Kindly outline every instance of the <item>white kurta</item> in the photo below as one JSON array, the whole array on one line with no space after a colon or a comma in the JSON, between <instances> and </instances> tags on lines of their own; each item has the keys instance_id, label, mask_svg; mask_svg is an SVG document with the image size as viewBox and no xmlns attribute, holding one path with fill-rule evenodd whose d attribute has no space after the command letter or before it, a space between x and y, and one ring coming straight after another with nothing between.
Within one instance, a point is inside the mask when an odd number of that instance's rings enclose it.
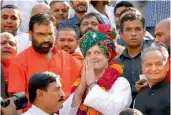
<instances>
[{"instance_id":1,"label":"white kurta","mask_svg":"<svg viewBox=\"0 0 171 115\"><path fill-rule=\"evenodd\" d=\"M88 8L87 14L88 13L93 12L99 14L101 18L102 18L105 23L105 24L109 24L114 28L116 28L116 26L114 22L115 22L114 19L114 13L113 15L114 8L111 6L106 5L105 7L105 11L107 15L107 16L103 14L102 14L98 11L90 4Z\"/></svg>"},{"instance_id":2,"label":"white kurta","mask_svg":"<svg viewBox=\"0 0 171 115\"><path fill-rule=\"evenodd\" d=\"M119 115L120 112L125 109L129 107L132 101L131 90L129 82L123 77L121 77L117 79L111 88L108 92L104 91L100 86L96 85L90 90L86 97L84 101L84 104L95 109L100 112L104 115ZM64 103L64 105L63 107L60 111L60 115L75 115L78 109L78 107L72 108L71 106L73 97L73 93Z\"/></svg>"},{"instance_id":3,"label":"white kurta","mask_svg":"<svg viewBox=\"0 0 171 115\"><path fill-rule=\"evenodd\" d=\"M32 105L32 107L28 109L29 110L21 115L50 115L46 113L34 105ZM56 115L58 114L54 114L52 115Z\"/></svg>"},{"instance_id":4,"label":"white kurta","mask_svg":"<svg viewBox=\"0 0 171 115\"><path fill-rule=\"evenodd\" d=\"M17 54L21 53L23 51L29 47L30 47L32 43L31 42L29 39L29 33L21 33L23 34L19 34L14 38L16 38L17 46Z\"/></svg>"}]
</instances>

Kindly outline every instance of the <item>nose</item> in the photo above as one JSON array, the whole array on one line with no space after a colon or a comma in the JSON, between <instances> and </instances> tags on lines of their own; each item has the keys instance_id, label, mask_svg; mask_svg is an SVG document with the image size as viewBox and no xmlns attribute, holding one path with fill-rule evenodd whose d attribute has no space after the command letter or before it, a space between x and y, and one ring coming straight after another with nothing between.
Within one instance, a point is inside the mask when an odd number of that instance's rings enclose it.
<instances>
[{"instance_id":1,"label":"nose","mask_svg":"<svg viewBox=\"0 0 171 115\"><path fill-rule=\"evenodd\" d=\"M5 45L5 49L6 48L10 49L11 47L12 46L8 43L6 43Z\"/></svg>"},{"instance_id":2,"label":"nose","mask_svg":"<svg viewBox=\"0 0 171 115\"><path fill-rule=\"evenodd\" d=\"M153 71L157 70L157 68L154 64L153 66L152 64L151 69Z\"/></svg>"},{"instance_id":3,"label":"nose","mask_svg":"<svg viewBox=\"0 0 171 115\"><path fill-rule=\"evenodd\" d=\"M63 13L60 9L58 13L60 14L58 15L60 15L64 14Z\"/></svg>"},{"instance_id":4,"label":"nose","mask_svg":"<svg viewBox=\"0 0 171 115\"><path fill-rule=\"evenodd\" d=\"M68 40L64 41L64 45L68 45L68 41L66 41Z\"/></svg>"},{"instance_id":5,"label":"nose","mask_svg":"<svg viewBox=\"0 0 171 115\"><path fill-rule=\"evenodd\" d=\"M43 38L45 42L51 41L51 40L53 36L52 35L48 35L48 34L43 37L45 38Z\"/></svg>"},{"instance_id":6,"label":"nose","mask_svg":"<svg viewBox=\"0 0 171 115\"><path fill-rule=\"evenodd\" d=\"M10 18L8 18L7 21L7 23L11 23L12 22Z\"/></svg>"},{"instance_id":7,"label":"nose","mask_svg":"<svg viewBox=\"0 0 171 115\"><path fill-rule=\"evenodd\" d=\"M50 36L49 38L48 36L44 38L44 42L49 42L50 40Z\"/></svg>"},{"instance_id":8,"label":"nose","mask_svg":"<svg viewBox=\"0 0 171 115\"><path fill-rule=\"evenodd\" d=\"M88 28L92 28L92 24L88 24Z\"/></svg>"},{"instance_id":9,"label":"nose","mask_svg":"<svg viewBox=\"0 0 171 115\"><path fill-rule=\"evenodd\" d=\"M65 94L61 88L60 96L66 97L65 96Z\"/></svg>"},{"instance_id":10,"label":"nose","mask_svg":"<svg viewBox=\"0 0 171 115\"><path fill-rule=\"evenodd\" d=\"M96 59L96 54L91 54L90 58L93 60Z\"/></svg>"},{"instance_id":11,"label":"nose","mask_svg":"<svg viewBox=\"0 0 171 115\"><path fill-rule=\"evenodd\" d=\"M132 30L131 32L132 36L135 36L136 34L135 30Z\"/></svg>"},{"instance_id":12,"label":"nose","mask_svg":"<svg viewBox=\"0 0 171 115\"><path fill-rule=\"evenodd\" d=\"M160 41L158 37L155 37L155 43L159 43Z\"/></svg>"}]
</instances>

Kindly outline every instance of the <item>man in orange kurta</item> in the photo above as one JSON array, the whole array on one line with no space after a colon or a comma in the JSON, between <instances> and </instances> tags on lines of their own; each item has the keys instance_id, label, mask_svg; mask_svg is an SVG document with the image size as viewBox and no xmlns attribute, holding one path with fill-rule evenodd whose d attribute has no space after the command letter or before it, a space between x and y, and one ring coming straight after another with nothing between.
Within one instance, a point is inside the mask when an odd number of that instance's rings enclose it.
<instances>
[{"instance_id":1,"label":"man in orange kurta","mask_svg":"<svg viewBox=\"0 0 171 115\"><path fill-rule=\"evenodd\" d=\"M9 81L9 85L8 92L16 93L17 92L24 91L28 92L28 87L27 89L28 82L30 78L33 74L37 72L50 71L60 75L62 84L63 84L63 89L65 93L66 97L68 97L70 93L70 87L71 87L74 80L78 77L81 66L81 65L77 59L72 57L71 55L59 50L53 49L53 54L54 54L49 62L41 55L34 51L35 50L31 47L30 47L20 54L14 59L13 60L10 67L10 72L9 77L10 75Z\"/></svg>"},{"instance_id":2,"label":"man in orange kurta","mask_svg":"<svg viewBox=\"0 0 171 115\"><path fill-rule=\"evenodd\" d=\"M77 59L71 56L71 55L59 50L55 49L54 45L55 41L55 28L54 17L53 17L49 14L43 13L35 15L31 18L29 26L30 34L30 38L32 42L32 46L25 50L13 59L10 66L9 75L9 83L8 92L10 93L14 93L22 91L25 91L27 96L28 96L28 83L30 78L34 73L39 72L48 71L53 72L59 75L60 75L61 81L63 86L63 90L66 96L66 99L70 94L70 88L73 83L73 82L78 76L82 65L80 61Z\"/></svg>"}]
</instances>

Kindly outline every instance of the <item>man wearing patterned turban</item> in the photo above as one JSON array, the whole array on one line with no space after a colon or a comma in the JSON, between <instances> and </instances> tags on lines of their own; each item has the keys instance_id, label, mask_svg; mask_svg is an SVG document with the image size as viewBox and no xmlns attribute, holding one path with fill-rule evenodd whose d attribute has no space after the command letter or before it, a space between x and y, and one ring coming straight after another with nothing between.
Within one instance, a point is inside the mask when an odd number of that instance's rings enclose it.
<instances>
[{"instance_id":1,"label":"man wearing patterned turban","mask_svg":"<svg viewBox=\"0 0 171 115\"><path fill-rule=\"evenodd\" d=\"M80 48L82 53L85 58L84 64L82 70L81 77L76 79L71 89L72 94L71 94L69 98L64 102L63 109L60 110L60 115L113 115L117 115L124 109L129 107L132 101L130 84L129 83L124 77L120 77L122 74L123 70L120 64L117 64L111 63L115 55L115 49L114 42L106 35L102 33L98 32L88 32L81 38L80 43Z\"/></svg>"}]
</instances>

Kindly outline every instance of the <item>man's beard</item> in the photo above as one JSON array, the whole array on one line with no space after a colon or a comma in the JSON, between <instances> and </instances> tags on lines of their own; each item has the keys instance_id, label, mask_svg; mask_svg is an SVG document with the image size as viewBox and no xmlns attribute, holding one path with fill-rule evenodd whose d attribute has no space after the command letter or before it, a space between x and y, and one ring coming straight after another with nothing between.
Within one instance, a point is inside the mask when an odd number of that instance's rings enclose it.
<instances>
[{"instance_id":1,"label":"man's beard","mask_svg":"<svg viewBox=\"0 0 171 115\"><path fill-rule=\"evenodd\" d=\"M54 45L52 42L43 42L39 44L33 37L32 42L32 46L35 51L40 54L47 54L51 49L52 51L52 49ZM44 45L46 44L49 46L47 47L43 47L43 45Z\"/></svg>"},{"instance_id":2,"label":"man's beard","mask_svg":"<svg viewBox=\"0 0 171 115\"><path fill-rule=\"evenodd\" d=\"M167 50L168 50L169 56L170 58L170 40L166 42L165 42Z\"/></svg>"},{"instance_id":3,"label":"man's beard","mask_svg":"<svg viewBox=\"0 0 171 115\"><path fill-rule=\"evenodd\" d=\"M86 13L87 11L87 6L86 4L81 4L79 5L75 8L74 9L76 12L81 13ZM80 11L78 7L81 5L85 7L86 7L85 9Z\"/></svg>"}]
</instances>

